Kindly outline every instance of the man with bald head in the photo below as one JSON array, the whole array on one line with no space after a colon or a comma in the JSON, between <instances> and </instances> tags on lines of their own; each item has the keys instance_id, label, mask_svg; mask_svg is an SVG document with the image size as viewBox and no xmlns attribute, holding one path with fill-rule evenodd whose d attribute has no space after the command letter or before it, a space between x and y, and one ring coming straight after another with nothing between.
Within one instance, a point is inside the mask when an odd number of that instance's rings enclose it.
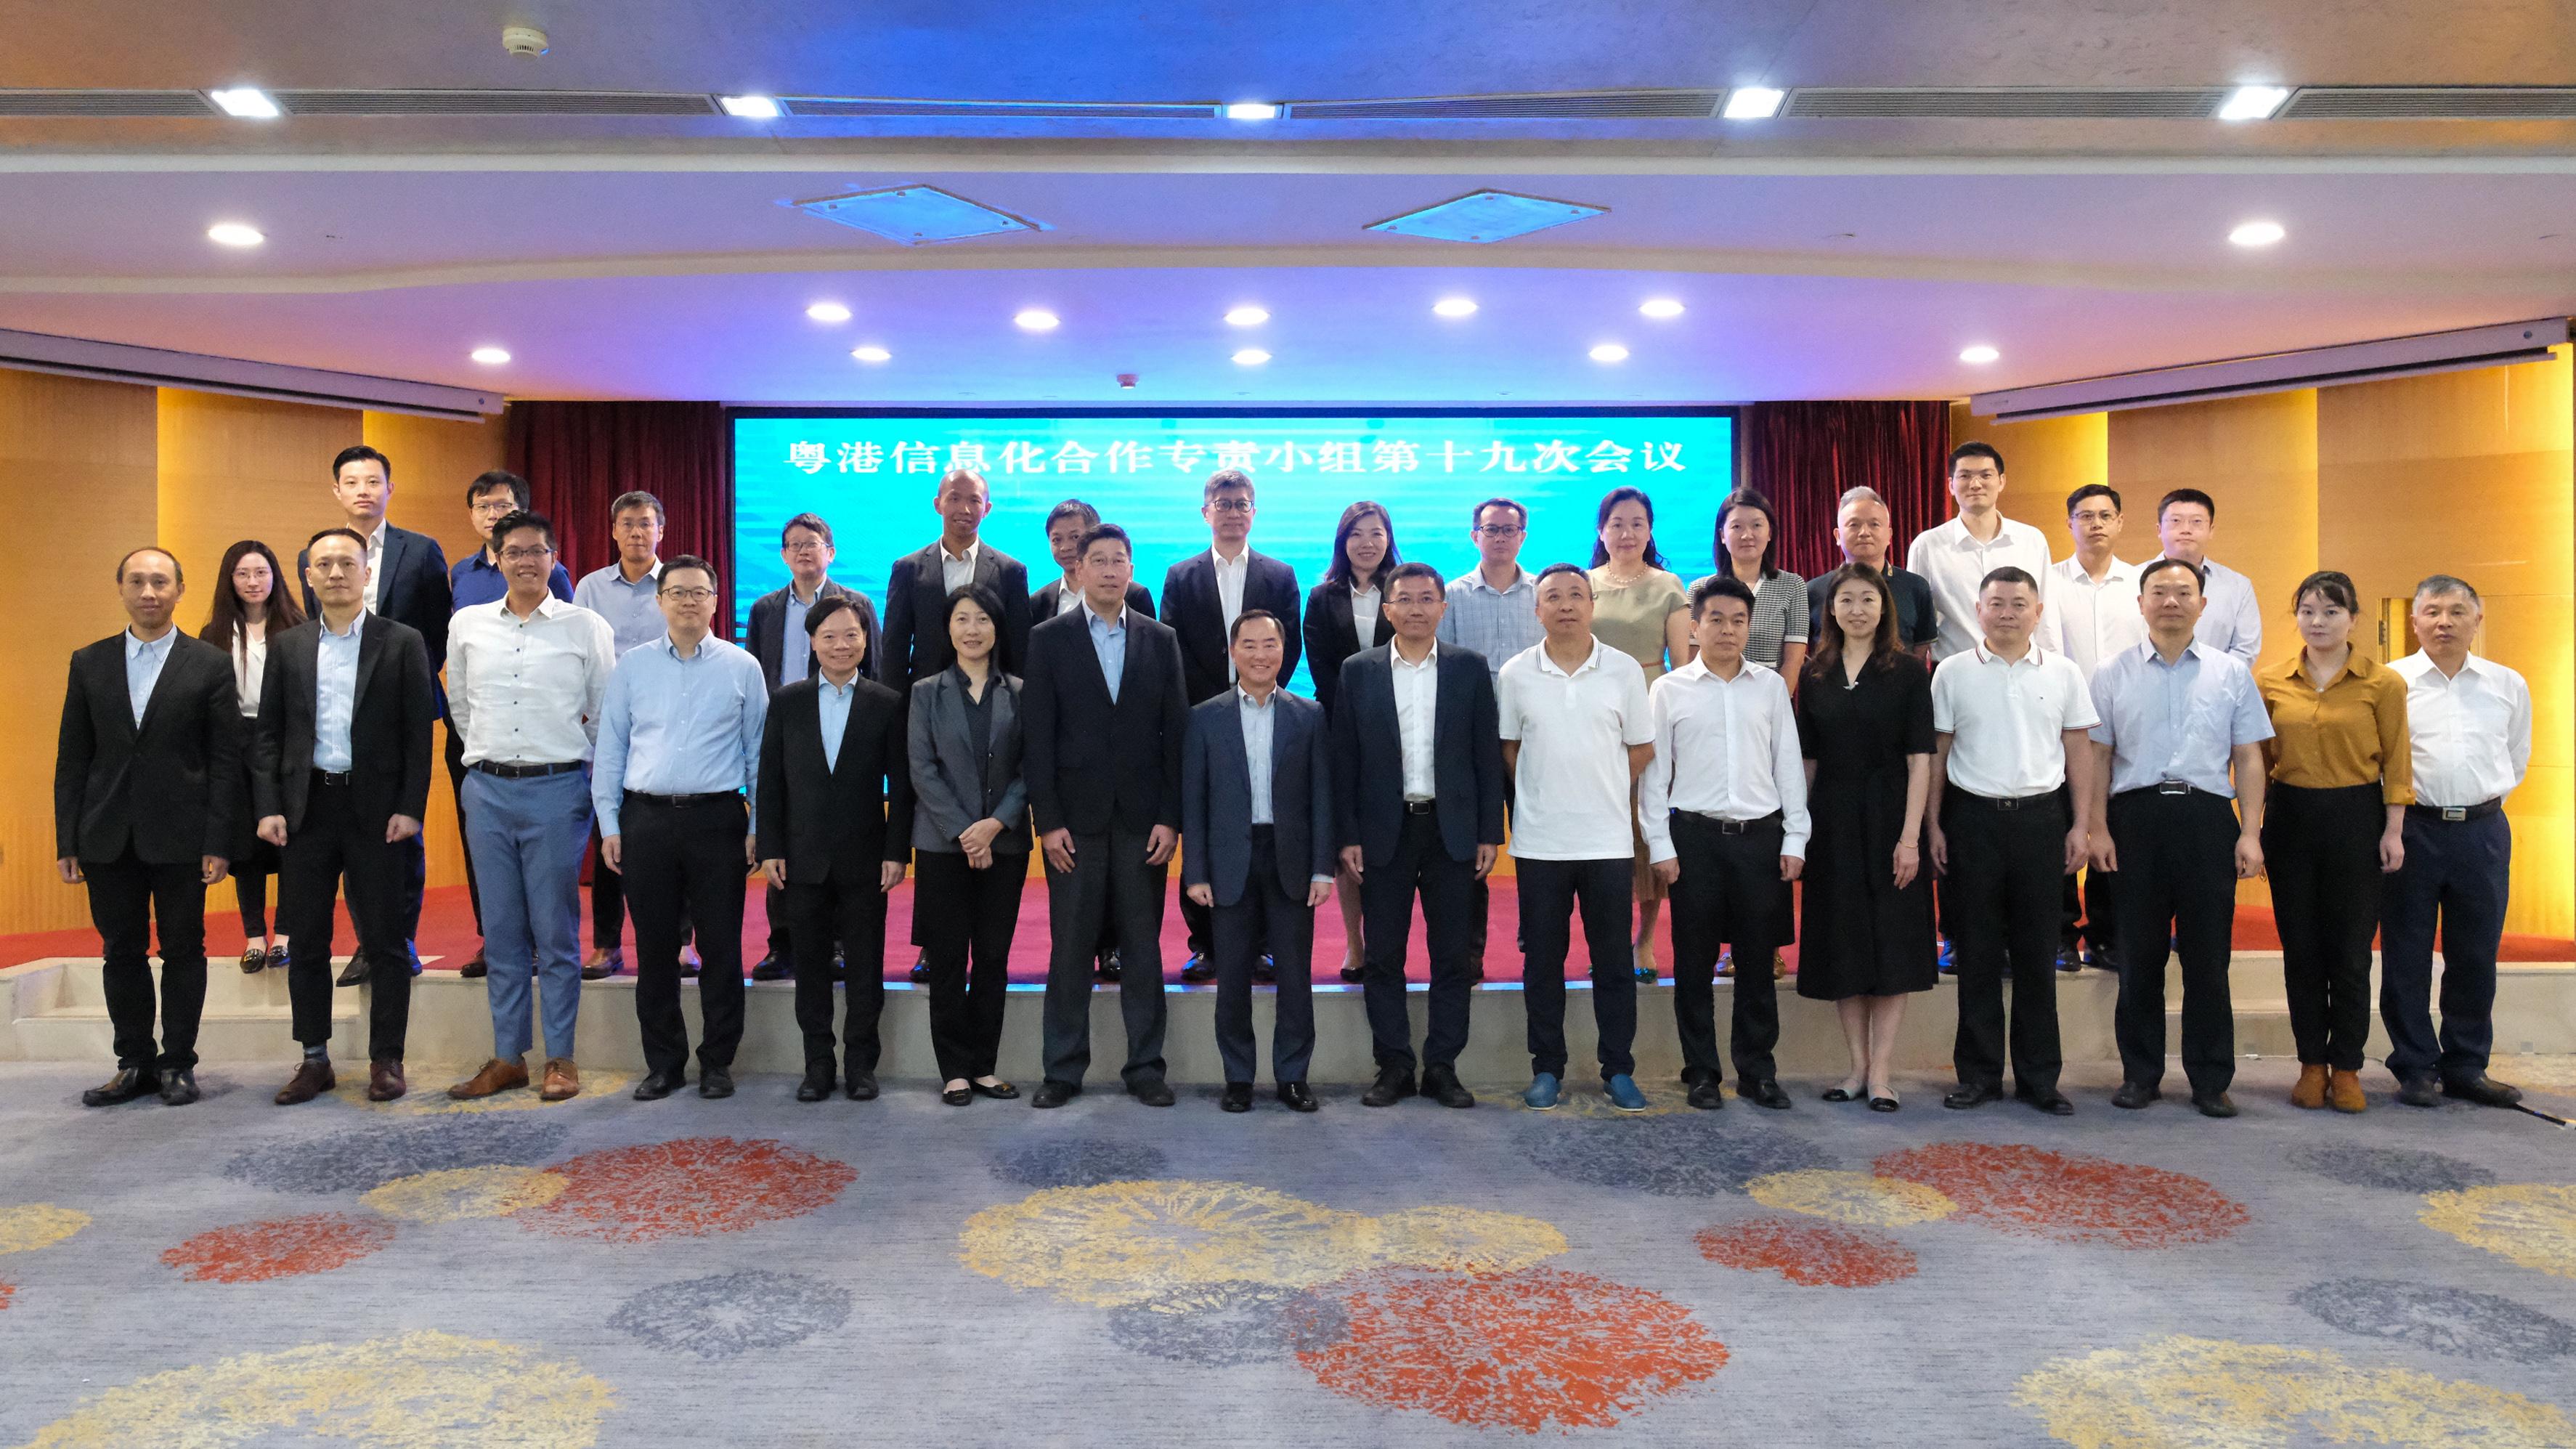
<instances>
[{"instance_id":1,"label":"man with bald head","mask_svg":"<svg viewBox=\"0 0 2576 1449\"><path fill-rule=\"evenodd\" d=\"M147 546L120 559L115 576L128 628L71 656L54 783L58 873L65 884L86 884L104 959L102 983L119 1067L113 1079L83 1094L85 1106L111 1106L154 1093L171 1106L196 1101L196 1041L207 980L202 913L205 887L224 878L241 808L240 711L227 652L177 630L172 617L184 591L184 574L174 554ZM155 1042L155 986L148 959L156 922L163 967L159 984L160 1037Z\"/></svg>"},{"instance_id":2,"label":"man with bald head","mask_svg":"<svg viewBox=\"0 0 2576 1449\"><path fill-rule=\"evenodd\" d=\"M1928 662L1939 628L1931 585L1923 577L1889 563L1893 532L1890 511L1881 496L1868 486L1857 486L1844 492L1838 504L1836 540L1847 563L1872 568L1886 578L1897 604L1900 642L1905 649ZM1822 622L1829 602L1825 586L1831 571L1809 581L1810 638L1821 638Z\"/></svg>"}]
</instances>

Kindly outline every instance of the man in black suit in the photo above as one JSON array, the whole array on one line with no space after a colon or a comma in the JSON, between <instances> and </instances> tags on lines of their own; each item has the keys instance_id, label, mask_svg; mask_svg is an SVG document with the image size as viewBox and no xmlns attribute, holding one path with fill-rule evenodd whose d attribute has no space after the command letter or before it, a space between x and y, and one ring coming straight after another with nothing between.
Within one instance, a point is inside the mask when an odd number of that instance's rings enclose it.
<instances>
[{"instance_id":1,"label":"man in black suit","mask_svg":"<svg viewBox=\"0 0 2576 1449\"><path fill-rule=\"evenodd\" d=\"M1419 562L1400 565L1389 577L1385 607L1395 629L1394 642L1353 655L1343 666L1334 724L1338 837L1343 868L1361 882L1365 937L1364 992L1378 1074L1363 1105L1387 1106L1417 1091L1404 973L1415 895L1419 893L1428 941L1431 975L1420 1090L1448 1107L1471 1107L1475 1098L1460 1084L1454 1064L1467 1039L1470 992L1477 977L1473 924L1478 884L1491 870L1504 837L1504 770L1492 673L1481 654L1437 640L1447 592L1437 571Z\"/></svg>"},{"instance_id":2,"label":"man in black suit","mask_svg":"<svg viewBox=\"0 0 2576 1449\"><path fill-rule=\"evenodd\" d=\"M1255 511L1254 483L1244 471L1228 468L1213 473L1203 487L1202 514L1210 529L1212 548L1171 565L1164 581L1161 618L1178 636L1189 703L1193 706L1223 692L1233 680L1227 642L1233 624L1243 611L1259 608L1278 616L1290 630L1280 677L1293 678L1300 658L1301 594L1291 566L1251 549L1248 542ZM1185 897L1182 906L1191 958L1181 974L1185 982L1199 983L1214 979L1214 966L1207 961L1209 912Z\"/></svg>"},{"instance_id":3,"label":"man in black suit","mask_svg":"<svg viewBox=\"0 0 2576 1449\"><path fill-rule=\"evenodd\" d=\"M365 609L411 627L422 635L433 674L434 701L440 718L446 718L446 698L436 676L445 664L448 628L453 609L452 581L441 545L429 536L390 525L385 519L393 490L388 457L375 448L362 444L342 449L333 459L333 497L343 512L345 525L367 541ZM425 856L416 855L403 885L402 950L409 971L416 975L420 968L414 945L425 887ZM355 956L335 984L353 987L367 978L366 964ZM319 613L319 602L309 581L303 589L307 618ZM305 575L308 559L301 551L295 563L299 577Z\"/></svg>"},{"instance_id":4,"label":"man in black suit","mask_svg":"<svg viewBox=\"0 0 2576 1449\"><path fill-rule=\"evenodd\" d=\"M887 893L902 880L910 857L911 801L903 699L863 674L867 643L857 605L846 597L818 598L805 624L817 674L781 687L766 712L758 772L755 849L772 891L783 895L796 969L796 1017L804 1039L806 1071L795 1095L799 1102L821 1102L835 1086L831 957L836 943L849 956L843 1083L850 1101L876 1098Z\"/></svg>"},{"instance_id":5,"label":"man in black suit","mask_svg":"<svg viewBox=\"0 0 2576 1449\"><path fill-rule=\"evenodd\" d=\"M205 887L224 878L240 811L241 719L232 666L224 650L175 630L171 616L184 591L184 576L173 554L144 547L119 560L116 577L129 628L72 654L60 731L54 786L58 873L67 885L85 882L104 957L103 984L119 1069L108 1083L83 1093L85 1106L110 1106L156 1092L170 1106L197 1100L195 1044L207 982L202 917ZM162 959L159 1052L154 1051L155 996L148 955L157 918Z\"/></svg>"},{"instance_id":6,"label":"man in black suit","mask_svg":"<svg viewBox=\"0 0 2576 1449\"><path fill-rule=\"evenodd\" d=\"M289 979L293 1031L304 1057L275 1099L280 1106L304 1103L337 1086L330 1059L333 899L343 879L357 937L351 964L371 982L368 1099L389 1102L406 1093L403 1061L412 980L403 940L403 889L418 856L430 777L435 691L425 642L415 629L364 609L367 541L352 529L332 528L315 535L304 551L306 586L319 600L320 614L272 639L252 746L251 803L260 837L283 850L279 914L294 919Z\"/></svg>"},{"instance_id":7,"label":"man in black suit","mask_svg":"<svg viewBox=\"0 0 2576 1449\"><path fill-rule=\"evenodd\" d=\"M1090 962L1105 916L1115 919L1124 963L1120 994L1129 1054L1122 1074L1129 1092L1151 1107L1172 1105L1161 1048L1166 1019L1159 938L1168 864L1179 837L1182 750L1187 718L1179 648L1171 628L1125 607L1132 554L1125 530L1103 523L1086 535L1080 571L1084 606L1033 629L1022 697L1027 788L1048 871L1051 954L1045 1005L1045 1079L1031 1100L1036 1108L1058 1108L1079 1091L1090 1060Z\"/></svg>"},{"instance_id":8,"label":"man in black suit","mask_svg":"<svg viewBox=\"0 0 2576 1449\"><path fill-rule=\"evenodd\" d=\"M827 574L837 552L830 524L818 515L805 512L790 519L782 529L781 557L791 572L791 584L761 597L750 607L744 644L759 662L770 691L810 677L812 662L810 635L807 629L810 611L825 597L848 599L857 612L866 648L861 670L869 678L883 681L883 656L877 612L865 594L834 583ZM766 893L768 934L765 952L749 972L753 981L780 980L793 974L784 893L773 884Z\"/></svg>"},{"instance_id":9,"label":"man in black suit","mask_svg":"<svg viewBox=\"0 0 2576 1449\"><path fill-rule=\"evenodd\" d=\"M985 480L974 471L958 467L943 477L933 503L944 524L939 540L895 561L890 572L885 617L886 661L880 672L885 681L899 690L950 667L955 655L945 626L947 597L957 588L976 582L994 590L1005 607L995 646L997 665L1006 673L1023 676L1030 619L1027 566L979 540L979 527L992 508Z\"/></svg>"},{"instance_id":10,"label":"man in black suit","mask_svg":"<svg viewBox=\"0 0 2576 1449\"><path fill-rule=\"evenodd\" d=\"M1279 968L1272 1059L1277 1098L1297 1112L1314 1112L1317 1104L1305 1081L1314 1041L1310 970L1314 911L1331 892L1334 828L1328 726L1318 703L1291 695L1277 683L1285 645L1283 621L1265 610L1247 610L1235 620L1231 650L1237 687L1192 708L1183 754L1184 892L1210 910L1218 983L1216 1033L1226 1079L1220 1106L1229 1113L1250 1111L1258 1057L1250 1002L1256 940L1268 940Z\"/></svg>"},{"instance_id":11,"label":"man in black suit","mask_svg":"<svg viewBox=\"0 0 2576 1449\"><path fill-rule=\"evenodd\" d=\"M1102 520L1095 507L1077 498L1068 498L1051 508L1045 523L1051 553L1060 570L1060 577L1051 580L1031 595L1031 626L1053 618L1064 609L1081 607L1081 586L1076 578L1083 536ZM1104 917L1103 932L1094 956L1094 979L1112 984L1120 979L1121 964L1116 943L1115 922ZM1130 611L1150 617L1155 610L1151 592L1131 578L1124 597Z\"/></svg>"}]
</instances>

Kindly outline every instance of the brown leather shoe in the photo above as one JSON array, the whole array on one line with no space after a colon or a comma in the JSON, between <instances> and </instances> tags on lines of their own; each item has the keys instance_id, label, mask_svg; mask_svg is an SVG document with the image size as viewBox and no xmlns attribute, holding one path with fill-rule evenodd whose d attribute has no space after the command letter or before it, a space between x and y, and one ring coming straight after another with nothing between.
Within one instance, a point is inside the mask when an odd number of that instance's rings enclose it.
<instances>
[{"instance_id":1,"label":"brown leather shoe","mask_svg":"<svg viewBox=\"0 0 2576 1449\"><path fill-rule=\"evenodd\" d=\"M484 1098L505 1090L524 1088L529 1085L530 1078L523 1059L501 1059L496 1057L487 1061L473 1077L448 1088L447 1093L452 1099L469 1100Z\"/></svg>"},{"instance_id":2,"label":"brown leather shoe","mask_svg":"<svg viewBox=\"0 0 2576 1449\"><path fill-rule=\"evenodd\" d=\"M367 1098L374 1102L386 1102L398 1099L407 1094L407 1085L402 1062L398 1059L381 1059L371 1064Z\"/></svg>"},{"instance_id":3,"label":"brown leather shoe","mask_svg":"<svg viewBox=\"0 0 2576 1449\"><path fill-rule=\"evenodd\" d=\"M550 1102L565 1101L579 1094L580 1088L577 1066L570 1058L551 1058L545 1063L541 1099Z\"/></svg>"},{"instance_id":4,"label":"brown leather shoe","mask_svg":"<svg viewBox=\"0 0 2576 1449\"><path fill-rule=\"evenodd\" d=\"M2348 1113L2359 1113L2366 1110L2366 1097L2359 1083L2357 1072L2337 1069L2331 1072L2326 1093L2329 1104L2337 1111Z\"/></svg>"},{"instance_id":5,"label":"brown leather shoe","mask_svg":"<svg viewBox=\"0 0 2576 1449\"><path fill-rule=\"evenodd\" d=\"M333 1090L336 1085L335 1075L328 1061L308 1058L300 1061L289 1081L274 1095L276 1105L296 1105L311 1101L320 1094Z\"/></svg>"},{"instance_id":6,"label":"brown leather shoe","mask_svg":"<svg viewBox=\"0 0 2576 1449\"><path fill-rule=\"evenodd\" d=\"M2323 1064L2303 1064L2299 1078L2290 1096L2291 1104L2296 1108L2315 1110L2325 1107L2328 1082L2328 1070Z\"/></svg>"}]
</instances>

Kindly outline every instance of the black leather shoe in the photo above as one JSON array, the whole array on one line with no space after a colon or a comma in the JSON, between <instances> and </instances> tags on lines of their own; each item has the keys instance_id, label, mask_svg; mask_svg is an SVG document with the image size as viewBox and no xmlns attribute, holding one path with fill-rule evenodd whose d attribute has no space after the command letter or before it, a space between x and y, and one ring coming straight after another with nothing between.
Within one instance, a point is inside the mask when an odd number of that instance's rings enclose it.
<instances>
[{"instance_id":1,"label":"black leather shoe","mask_svg":"<svg viewBox=\"0 0 2576 1449\"><path fill-rule=\"evenodd\" d=\"M470 959L463 964L459 971L460 979L480 979L488 976L488 965L482 952L479 948Z\"/></svg>"},{"instance_id":2,"label":"black leather shoe","mask_svg":"<svg viewBox=\"0 0 2576 1449\"><path fill-rule=\"evenodd\" d=\"M2083 969L2083 961L2079 953L2072 944L2060 946L2056 958L2056 969L2062 973L2075 973Z\"/></svg>"},{"instance_id":3,"label":"black leather shoe","mask_svg":"<svg viewBox=\"0 0 2576 1449\"><path fill-rule=\"evenodd\" d=\"M101 1086L84 1091L81 1099L84 1106L97 1107L117 1105L158 1093L161 1083L157 1071L151 1068L120 1068L114 1077Z\"/></svg>"},{"instance_id":4,"label":"black leather shoe","mask_svg":"<svg viewBox=\"0 0 2576 1449\"><path fill-rule=\"evenodd\" d=\"M1001 1100L1016 1100L1020 1095L1019 1090L1010 1082L997 1079L989 1084L976 1080L969 1080L969 1090L971 1094Z\"/></svg>"},{"instance_id":5,"label":"black leather shoe","mask_svg":"<svg viewBox=\"0 0 2576 1449\"><path fill-rule=\"evenodd\" d=\"M2444 1081L2440 1088L2442 1095L2493 1107L2511 1107L2519 1102L2522 1095L2518 1087L2500 1082L2482 1074L2474 1078Z\"/></svg>"},{"instance_id":6,"label":"black leather shoe","mask_svg":"<svg viewBox=\"0 0 2576 1449\"><path fill-rule=\"evenodd\" d=\"M1294 1111L1302 1113L1316 1112L1319 1104L1305 1082L1299 1081L1279 1084L1276 1091L1277 1099Z\"/></svg>"},{"instance_id":7,"label":"black leather shoe","mask_svg":"<svg viewBox=\"0 0 2576 1449\"><path fill-rule=\"evenodd\" d=\"M806 1071L795 1092L795 1100L801 1103L812 1103L826 1100L831 1094L835 1085L834 1072L828 1068L817 1068Z\"/></svg>"},{"instance_id":8,"label":"black leather shoe","mask_svg":"<svg viewBox=\"0 0 2576 1449\"><path fill-rule=\"evenodd\" d=\"M910 969L909 978L913 983L927 983L930 971L926 958L916 960Z\"/></svg>"},{"instance_id":9,"label":"black leather shoe","mask_svg":"<svg viewBox=\"0 0 2576 1449\"><path fill-rule=\"evenodd\" d=\"M361 953L353 952L347 964L335 979L335 986L345 988L360 985L368 978L368 967Z\"/></svg>"},{"instance_id":10,"label":"black leather shoe","mask_svg":"<svg viewBox=\"0 0 2576 1449\"><path fill-rule=\"evenodd\" d=\"M1183 983L1200 984L1211 982L1216 979L1216 967L1202 954L1193 954L1180 973Z\"/></svg>"},{"instance_id":11,"label":"black leather shoe","mask_svg":"<svg viewBox=\"0 0 2576 1449\"><path fill-rule=\"evenodd\" d=\"M1973 1086L1964 1085L1946 1094L1942 1100L1944 1107L1955 1110L1973 1109L2002 1099L2003 1091L1997 1083Z\"/></svg>"},{"instance_id":12,"label":"black leather shoe","mask_svg":"<svg viewBox=\"0 0 2576 1449\"><path fill-rule=\"evenodd\" d=\"M942 1104L961 1107L973 1104L976 1094L969 1086L953 1089L943 1090L941 1096Z\"/></svg>"},{"instance_id":13,"label":"black leather shoe","mask_svg":"<svg viewBox=\"0 0 2576 1449\"><path fill-rule=\"evenodd\" d=\"M766 954L750 969L750 979L757 982L765 982L791 979L792 973L788 965L773 954Z\"/></svg>"},{"instance_id":14,"label":"black leather shoe","mask_svg":"<svg viewBox=\"0 0 2576 1449\"><path fill-rule=\"evenodd\" d=\"M1102 983L1118 983L1121 978L1121 957L1119 951L1114 948L1100 954L1095 960L1094 975L1096 980Z\"/></svg>"},{"instance_id":15,"label":"black leather shoe","mask_svg":"<svg viewBox=\"0 0 2576 1449\"><path fill-rule=\"evenodd\" d=\"M1416 1094L1417 1088L1411 1071L1389 1068L1380 1071L1372 1085L1361 1097L1362 1105L1369 1107L1385 1107Z\"/></svg>"},{"instance_id":16,"label":"black leather shoe","mask_svg":"<svg viewBox=\"0 0 2576 1449\"><path fill-rule=\"evenodd\" d=\"M2118 955L2115 949L2097 945L2088 950L2085 957L2085 964L2091 968L2117 974L2120 968Z\"/></svg>"},{"instance_id":17,"label":"black leather shoe","mask_svg":"<svg viewBox=\"0 0 2576 1449\"><path fill-rule=\"evenodd\" d=\"M2074 1111L2073 1103L2053 1087L2025 1092L2016 1090L2016 1097L2036 1109L2053 1116L2072 1116Z\"/></svg>"},{"instance_id":18,"label":"black leather shoe","mask_svg":"<svg viewBox=\"0 0 2576 1449\"><path fill-rule=\"evenodd\" d=\"M880 1095L880 1088L873 1073L852 1070L846 1073L844 1088L847 1099L853 1101L873 1101Z\"/></svg>"},{"instance_id":19,"label":"black leather shoe","mask_svg":"<svg viewBox=\"0 0 2576 1449\"><path fill-rule=\"evenodd\" d=\"M1053 1080L1044 1080L1031 1097L1031 1106L1040 1109L1060 1108L1081 1091L1076 1085Z\"/></svg>"},{"instance_id":20,"label":"black leather shoe","mask_svg":"<svg viewBox=\"0 0 2576 1449\"><path fill-rule=\"evenodd\" d=\"M2432 1076L2423 1076L2401 1082L2396 1097L2400 1103L2415 1107L2430 1108L2439 1106L2443 1095L2441 1087Z\"/></svg>"},{"instance_id":21,"label":"black leather shoe","mask_svg":"<svg viewBox=\"0 0 2576 1449\"><path fill-rule=\"evenodd\" d=\"M2157 1087L2137 1081L2125 1081L2114 1093L2111 1100L2115 1107L2133 1110L2142 1109L2160 1099L2161 1093Z\"/></svg>"},{"instance_id":22,"label":"black leather shoe","mask_svg":"<svg viewBox=\"0 0 2576 1449\"><path fill-rule=\"evenodd\" d=\"M1739 1084L1739 1095L1759 1106L1775 1110L1789 1110L1792 1104L1790 1097L1775 1079L1763 1079L1749 1085Z\"/></svg>"},{"instance_id":23,"label":"black leather shoe","mask_svg":"<svg viewBox=\"0 0 2576 1449\"><path fill-rule=\"evenodd\" d=\"M735 1084L727 1067L702 1067L699 1083L699 1095L704 1099L714 1100L728 1098L735 1093Z\"/></svg>"},{"instance_id":24,"label":"black leather shoe","mask_svg":"<svg viewBox=\"0 0 2576 1449\"><path fill-rule=\"evenodd\" d=\"M1339 969L1340 979L1346 983L1355 984L1363 982L1366 974L1364 967L1354 966L1345 966Z\"/></svg>"},{"instance_id":25,"label":"black leather shoe","mask_svg":"<svg viewBox=\"0 0 2576 1449\"><path fill-rule=\"evenodd\" d=\"M1128 1093L1141 1103L1150 1107L1168 1107L1173 1105L1176 1099L1173 1090L1162 1077L1149 1077L1129 1084Z\"/></svg>"},{"instance_id":26,"label":"black leather shoe","mask_svg":"<svg viewBox=\"0 0 2576 1449\"><path fill-rule=\"evenodd\" d=\"M2238 1109L2224 1091L2213 1093L2193 1093L2192 1100L2194 1107L2204 1116L2215 1118L2232 1118L2238 1115Z\"/></svg>"},{"instance_id":27,"label":"black leather shoe","mask_svg":"<svg viewBox=\"0 0 2576 1449\"><path fill-rule=\"evenodd\" d=\"M1702 1110L1721 1110L1725 1105L1725 1098L1720 1081L1715 1076L1703 1075L1692 1082L1686 1100L1690 1107Z\"/></svg>"},{"instance_id":28,"label":"black leather shoe","mask_svg":"<svg viewBox=\"0 0 2576 1449\"><path fill-rule=\"evenodd\" d=\"M1453 1067L1441 1066L1426 1069L1423 1078L1422 1093L1447 1108L1458 1109L1472 1108L1475 1104L1475 1097L1460 1081Z\"/></svg>"},{"instance_id":29,"label":"black leather shoe","mask_svg":"<svg viewBox=\"0 0 2576 1449\"><path fill-rule=\"evenodd\" d=\"M1275 984L1277 980L1277 971L1274 957L1266 953L1256 959L1251 972L1252 980L1258 984Z\"/></svg>"},{"instance_id":30,"label":"black leather shoe","mask_svg":"<svg viewBox=\"0 0 2576 1449\"><path fill-rule=\"evenodd\" d=\"M1252 1083L1230 1082L1224 1085L1220 1103L1222 1110L1229 1113L1247 1113L1251 1110L1253 1090Z\"/></svg>"},{"instance_id":31,"label":"black leather shoe","mask_svg":"<svg viewBox=\"0 0 2576 1449\"><path fill-rule=\"evenodd\" d=\"M587 981L602 980L617 975L626 967L621 946L594 953L597 959L585 963L580 969L580 979Z\"/></svg>"},{"instance_id":32,"label":"black leather shoe","mask_svg":"<svg viewBox=\"0 0 2576 1449\"><path fill-rule=\"evenodd\" d=\"M679 1074L654 1071L648 1073L632 1090L632 1099L638 1101L657 1101L669 1097L682 1083Z\"/></svg>"},{"instance_id":33,"label":"black leather shoe","mask_svg":"<svg viewBox=\"0 0 2576 1449\"><path fill-rule=\"evenodd\" d=\"M194 1103L200 1099L200 1093L192 1069L162 1072L159 1089L159 1098L165 1105L178 1106Z\"/></svg>"}]
</instances>

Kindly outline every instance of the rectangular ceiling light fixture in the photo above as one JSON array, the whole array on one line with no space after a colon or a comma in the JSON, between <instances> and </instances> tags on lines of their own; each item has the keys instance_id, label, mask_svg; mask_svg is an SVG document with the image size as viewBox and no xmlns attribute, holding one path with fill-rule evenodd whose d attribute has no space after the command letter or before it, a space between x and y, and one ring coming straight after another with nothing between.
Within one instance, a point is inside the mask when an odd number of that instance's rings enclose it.
<instances>
[{"instance_id":1,"label":"rectangular ceiling light fixture","mask_svg":"<svg viewBox=\"0 0 2576 1449\"><path fill-rule=\"evenodd\" d=\"M864 230L906 245L922 245L1011 232L1050 230L1047 224L990 208L931 186L917 185L785 203L811 216Z\"/></svg>"},{"instance_id":2,"label":"rectangular ceiling light fixture","mask_svg":"<svg viewBox=\"0 0 2576 1449\"><path fill-rule=\"evenodd\" d=\"M1424 209L1371 224L1366 229L1452 242L1491 243L1604 214L1609 208L1488 190L1476 192Z\"/></svg>"}]
</instances>

